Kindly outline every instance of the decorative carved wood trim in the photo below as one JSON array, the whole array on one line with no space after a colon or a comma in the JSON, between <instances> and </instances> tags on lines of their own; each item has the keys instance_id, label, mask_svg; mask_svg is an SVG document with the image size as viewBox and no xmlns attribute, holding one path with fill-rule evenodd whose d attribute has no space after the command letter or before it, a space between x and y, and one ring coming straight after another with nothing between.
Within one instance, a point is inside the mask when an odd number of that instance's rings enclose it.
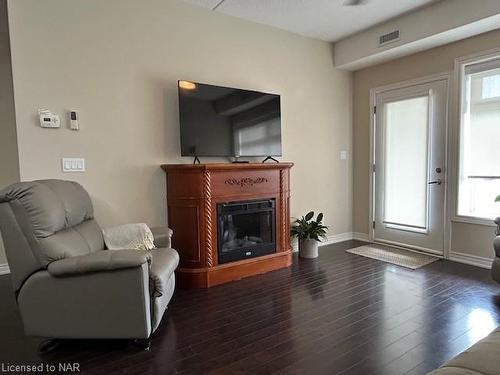
<instances>
[{"instance_id":1,"label":"decorative carved wood trim","mask_svg":"<svg viewBox=\"0 0 500 375\"><path fill-rule=\"evenodd\" d=\"M240 187L247 186L252 186L256 184L267 183L268 179L263 177L253 178L245 177L247 178L234 179L236 178L230 178L225 180L225 184L230 185L239 185Z\"/></svg>"},{"instance_id":2,"label":"decorative carved wood trim","mask_svg":"<svg viewBox=\"0 0 500 375\"><path fill-rule=\"evenodd\" d=\"M286 171L284 170L280 170L280 205L281 205L279 210L281 222L281 248L286 250L287 238L287 234L288 236L287 229L288 228L287 221L287 213L286 206L287 202L286 201L285 186L286 180L285 180L287 176L285 175Z\"/></svg>"},{"instance_id":3,"label":"decorative carved wood trim","mask_svg":"<svg viewBox=\"0 0 500 375\"><path fill-rule=\"evenodd\" d=\"M203 185L204 207L205 232L205 240L206 258L206 262L208 267L213 267L212 236L213 235L212 228L212 218L213 216L212 203L211 180L210 171L203 171Z\"/></svg>"}]
</instances>

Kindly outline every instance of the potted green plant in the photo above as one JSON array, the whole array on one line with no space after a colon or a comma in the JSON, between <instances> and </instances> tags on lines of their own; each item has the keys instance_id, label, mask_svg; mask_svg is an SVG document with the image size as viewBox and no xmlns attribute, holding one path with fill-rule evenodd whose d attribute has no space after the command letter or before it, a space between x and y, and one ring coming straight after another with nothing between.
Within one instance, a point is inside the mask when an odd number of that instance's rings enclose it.
<instances>
[{"instance_id":1,"label":"potted green plant","mask_svg":"<svg viewBox=\"0 0 500 375\"><path fill-rule=\"evenodd\" d=\"M297 219L292 223L291 232L292 237L297 237L299 241L299 256L302 258L316 258L318 255L318 245L322 238L326 238L326 231L328 228L322 223L323 217L323 213L319 213L314 221L314 212L312 211L298 219Z\"/></svg>"}]
</instances>

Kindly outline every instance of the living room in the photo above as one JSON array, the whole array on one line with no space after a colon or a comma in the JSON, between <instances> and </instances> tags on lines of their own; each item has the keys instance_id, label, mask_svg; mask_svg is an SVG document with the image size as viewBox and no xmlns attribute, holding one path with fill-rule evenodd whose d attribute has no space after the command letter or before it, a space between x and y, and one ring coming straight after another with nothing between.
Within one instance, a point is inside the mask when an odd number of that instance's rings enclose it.
<instances>
[{"instance_id":1,"label":"living room","mask_svg":"<svg viewBox=\"0 0 500 375\"><path fill-rule=\"evenodd\" d=\"M500 165L495 148L500 112L500 2L492 0L393 1L383 0L246 1L242 0L0 0L0 105L4 116L0 128L0 253L0 364L2 373L26 373L345 374L499 373L495 364L500 352L500 239L495 250L496 217L500 215ZM233 123L229 133L221 131L228 118ZM207 114L199 109L200 102L209 103Z\"/></svg>"}]
</instances>

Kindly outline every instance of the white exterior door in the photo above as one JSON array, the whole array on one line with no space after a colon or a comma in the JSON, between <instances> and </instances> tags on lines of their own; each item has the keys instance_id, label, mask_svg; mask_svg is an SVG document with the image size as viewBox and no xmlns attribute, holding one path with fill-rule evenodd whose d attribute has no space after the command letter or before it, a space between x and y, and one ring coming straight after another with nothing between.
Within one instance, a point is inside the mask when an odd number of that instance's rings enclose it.
<instances>
[{"instance_id":1,"label":"white exterior door","mask_svg":"<svg viewBox=\"0 0 500 375\"><path fill-rule=\"evenodd\" d=\"M410 86L375 93L374 134L374 163L373 174L374 188L373 235L374 241L408 247L436 254L443 255L444 245L445 197L446 126L447 122L447 78Z\"/></svg>"}]
</instances>

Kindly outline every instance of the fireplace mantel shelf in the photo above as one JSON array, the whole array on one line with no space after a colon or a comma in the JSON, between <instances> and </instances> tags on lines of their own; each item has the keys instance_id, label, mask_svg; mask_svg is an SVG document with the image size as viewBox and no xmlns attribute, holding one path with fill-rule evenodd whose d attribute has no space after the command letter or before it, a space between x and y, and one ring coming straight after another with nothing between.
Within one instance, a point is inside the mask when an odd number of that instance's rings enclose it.
<instances>
[{"instance_id":1,"label":"fireplace mantel shelf","mask_svg":"<svg viewBox=\"0 0 500 375\"><path fill-rule=\"evenodd\" d=\"M290 169L294 164L290 162L282 162L278 163L217 163L195 164L165 164L161 165L162 169L166 171L175 169L192 171L199 170L207 170L211 171L222 170L256 170L279 169Z\"/></svg>"},{"instance_id":2,"label":"fireplace mantel shelf","mask_svg":"<svg viewBox=\"0 0 500 375\"><path fill-rule=\"evenodd\" d=\"M167 176L167 190L168 222L174 233L172 240L173 247L180 253L180 264L177 275L180 286L186 288L205 288L249 276L291 266L290 225L290 216L289 203L290 199L289 174L293 163L251 163L247 164L215 163L213 164L167 164L161 166ZM275 234L275 251L271 254L220 264L218 260L218 232L217 207L218 203L236 202L257 199L274 199L276 203Z\"/></svg>"}]
</instances>

